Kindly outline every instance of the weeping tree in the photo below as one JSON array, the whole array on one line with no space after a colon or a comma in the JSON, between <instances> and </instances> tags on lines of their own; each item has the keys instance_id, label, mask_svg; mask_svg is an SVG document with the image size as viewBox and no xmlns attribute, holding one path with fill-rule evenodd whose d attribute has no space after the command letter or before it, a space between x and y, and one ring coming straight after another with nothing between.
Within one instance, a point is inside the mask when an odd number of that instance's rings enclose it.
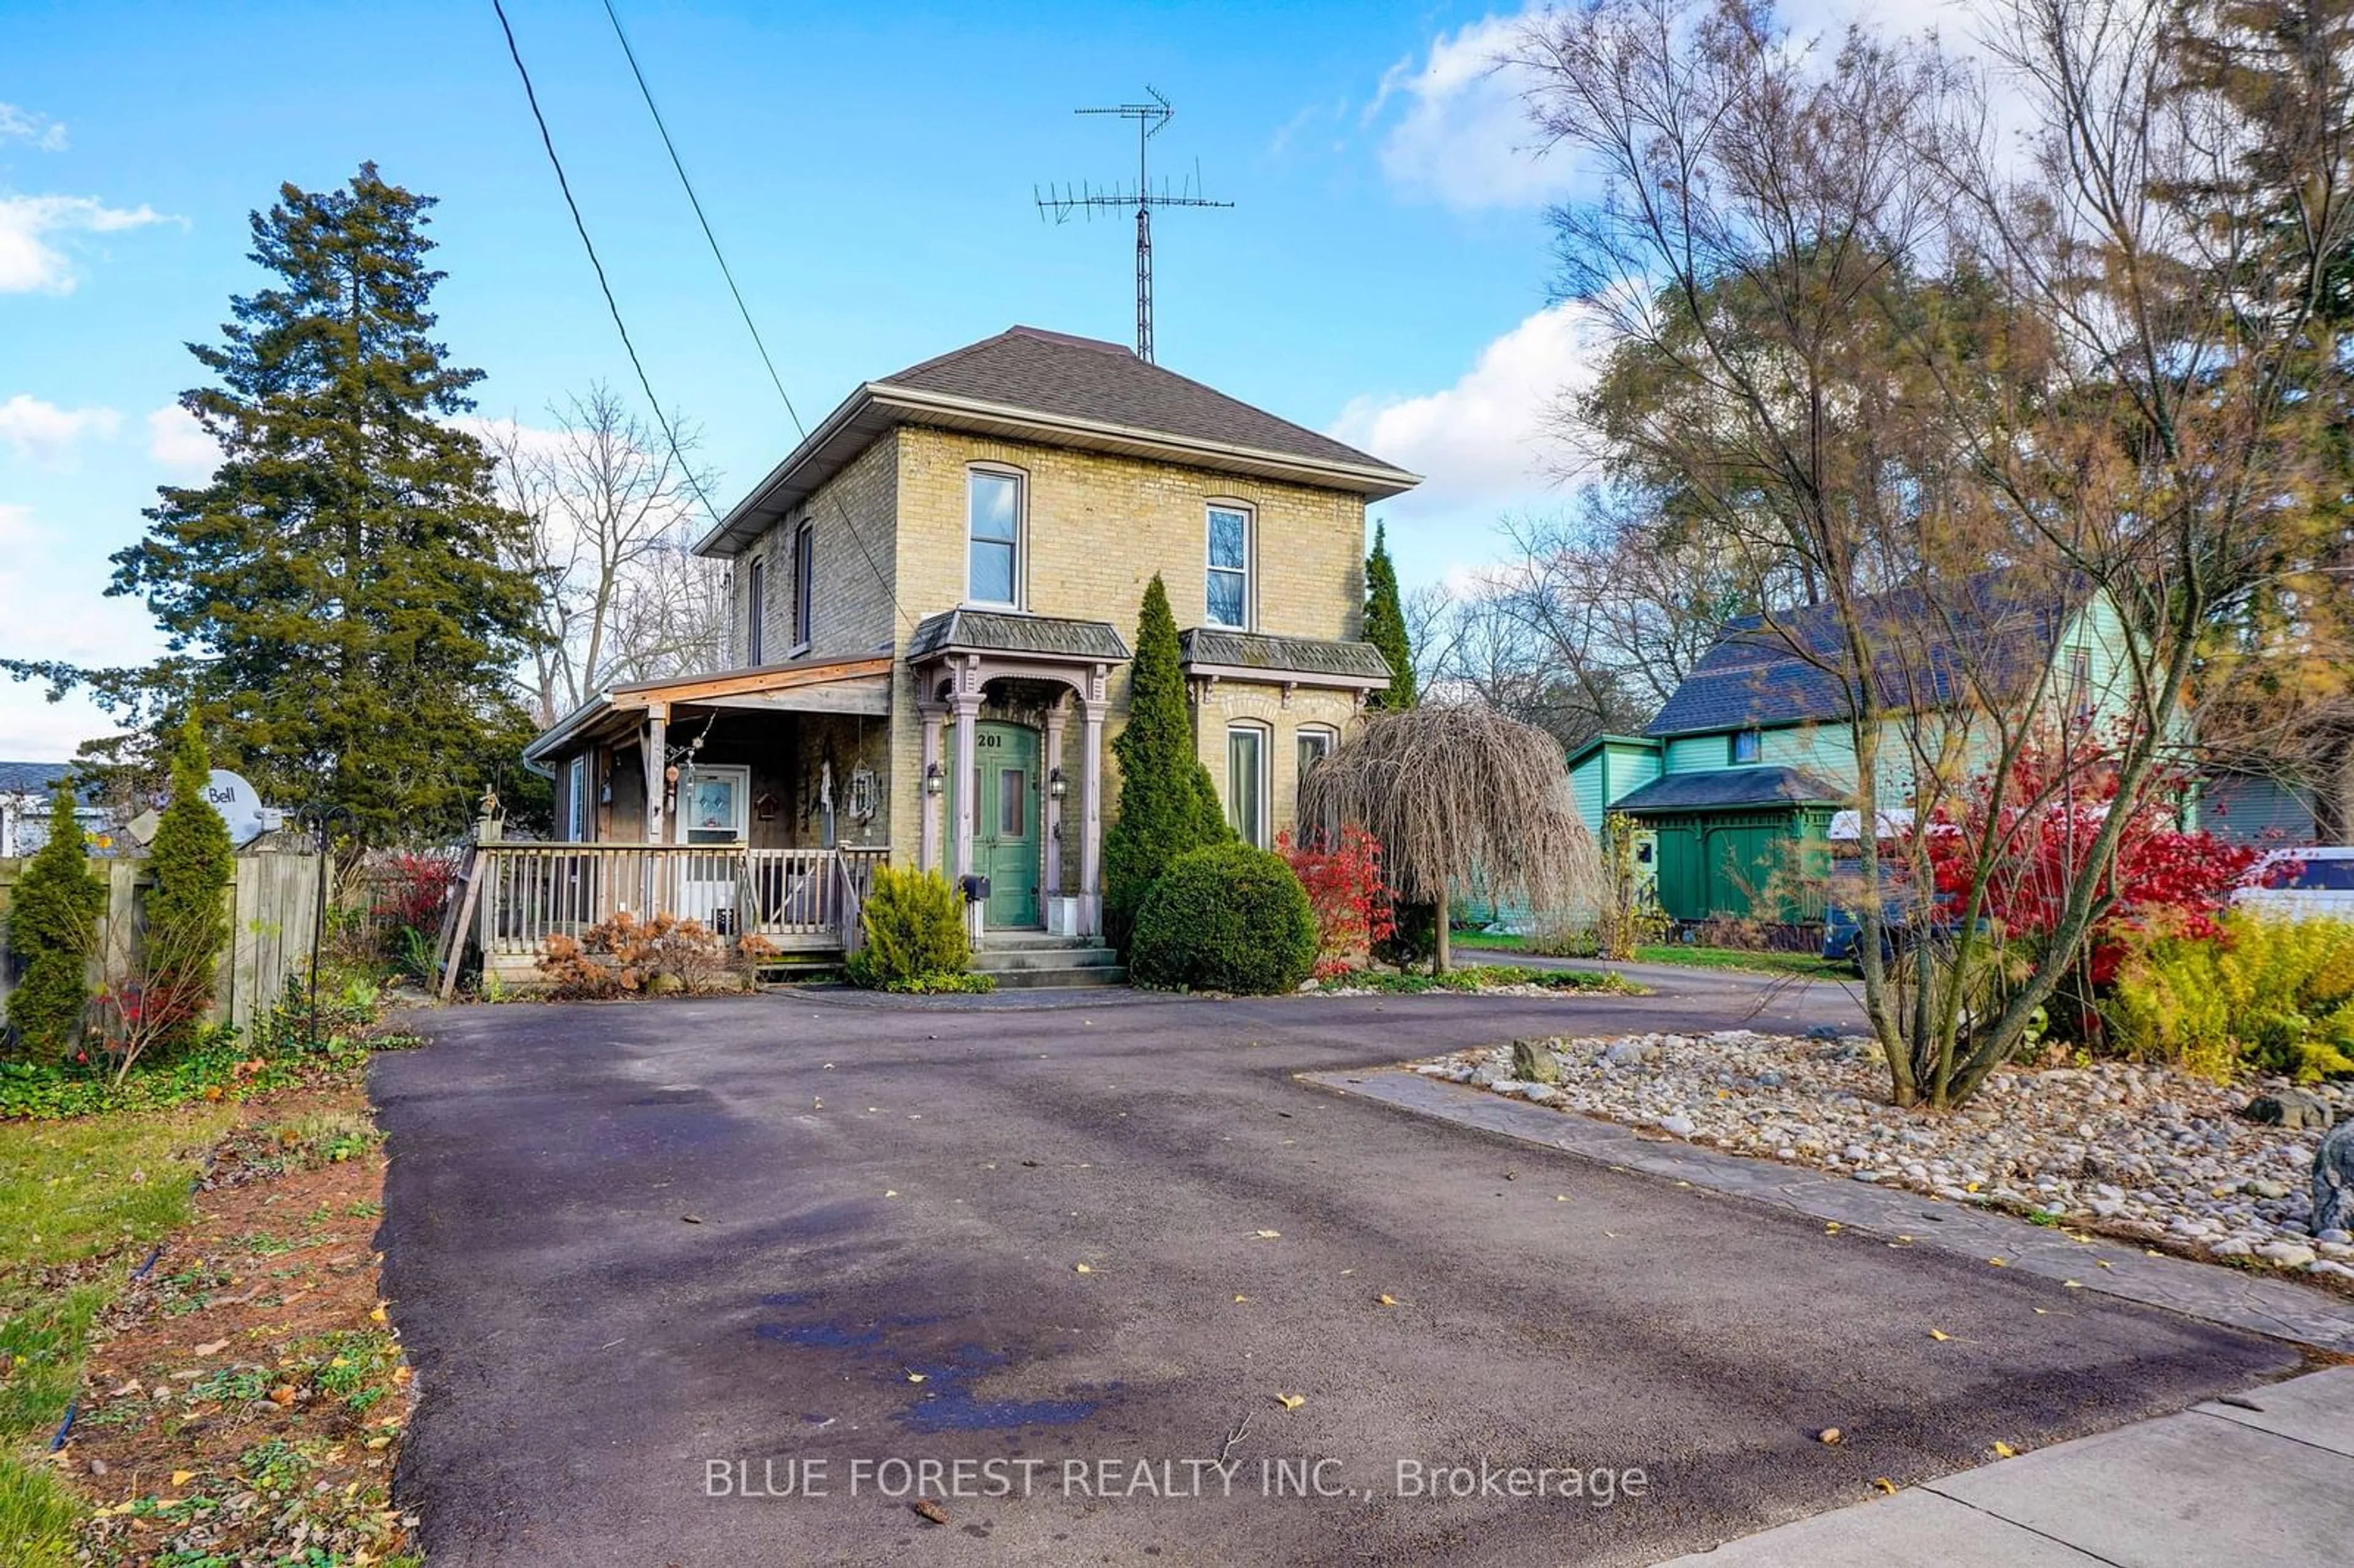
<instances>
[{"instance_id":1,"label":"weeping tree","mask_svg":"<svg viewBox=\"0 0 2354 1568\"><path fill-rule=\"evenodd\" d=\"M1572 803L1561 747L1547 732L1483 707L1427 703L1411 708L1373 715L1355 735L1308 775L1301 790L1300 819L1354 823L1379 839L1389 889L1402 910L1428 910L1436 927L1435 973L1448 968L1447 910L1452 892L1477 874L1498 894L1544 910L1599 906L1605 882L1600 853Z\"/></svg>"}]
</instances>

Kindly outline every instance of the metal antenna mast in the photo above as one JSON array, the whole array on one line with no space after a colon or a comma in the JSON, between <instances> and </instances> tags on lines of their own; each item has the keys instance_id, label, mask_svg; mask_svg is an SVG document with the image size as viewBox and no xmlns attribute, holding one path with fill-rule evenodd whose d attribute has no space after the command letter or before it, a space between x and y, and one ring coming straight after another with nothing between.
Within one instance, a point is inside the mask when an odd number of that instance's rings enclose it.
<instances>
[{"instance_id":1,"label":"metal antenna mast","mask_svg":"<svg viewBox=\"0 0 2354 1568\"><path fill-rule=\"evenodd\" d=\"M1165 185L1156 193L1150 185L1147 144L1173 116L1173 105L1148 84L1149 102L1076 110L1081 115L1111 115L1138 122L1139 173L1133 193L1116 186L1100 190L1087 185L1033 190L1041 215L1061 224L1076 213L1091 217L1096 210L1134 207L1136 227L1137 355L1148 364L1154 360L1150 218L1153 208L1162 207L1231 207L1234 203L1210 200L1199 195L1199 172L1173 195Z\"/></svg>"}]
</instances>

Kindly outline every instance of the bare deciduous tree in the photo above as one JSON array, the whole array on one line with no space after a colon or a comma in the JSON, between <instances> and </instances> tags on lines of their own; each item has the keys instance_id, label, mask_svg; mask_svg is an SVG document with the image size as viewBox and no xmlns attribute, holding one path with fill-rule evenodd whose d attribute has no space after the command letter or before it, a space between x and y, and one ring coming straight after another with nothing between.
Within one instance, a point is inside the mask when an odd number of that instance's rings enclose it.
<instances>
[{"instance_id":1,"label":"bare deciduous tree","mask_svg":"<svg viewBox=\"0 0 2354 1568\"><path fill-rule=\"evenodd\" d=\"M709 487L705 476L687 470L695 446L689 427L673 418L681 444L677 452L609 387L599 382L557 410L557 428L552 434L529 430L511 421L488 428L484 437L498 457L502 499L533 524L521 566L541 582L540 641L528 676L539 723L549 724L613 684L716 666L725 642L726 568L694 556L688 549L695 490Z\"/></svg>"},{"instance_id":2,"label":"bare deciduous tree","mask_svg":"<svg viewBox=\"0 0 2354 1568\"><path fill-rule=\"evenodd\" d=\"M1938 814L1967 768L1997 781L1952 898L1942 968L1924 943L1909 987L1882 960L1879 834L1861 839L1865 1006L1901 1103L1956 1104L2014 1053L2116 899L2120 836L2164 785L2210 626L2263 592L2304 519L2315 387L2343 372L2306 343L2324 266L2346 246L2346 200L2332 180L2305 181L2294 217L2305 244L2271 244L2284 214L2239 178L2252 145L2249 123L2192 64L2164 9L2131 0L2019 0L1996 43L2039 156L2023 172L1994 139L1978 86L1927 41L1892 43L1856 28L1826 52L1806 48L1742 0L1596 0L1532 26L1525 48L1538 125L1585 160L1603 194L1556 213L1566 290L1608 322L1618 340L1604 388L1576 412L1614 475L1659 494L1759 592L1762 639L1774 639L1835 684L1854 756L1859 820L1878 824L1890 806ZM2066 608L2105 599L2126 620L2120 724L2096 766L2112 807L2094 821L2049 930L2018 943L1986 917L1988 891L2058 800L2004 800L2001 781L2073 715L2050 691L2052 641ZM2343 122L2293 153L2309 166L2345 157ZM1785 614L1768 586L1795 573L1811 607ZM1925 883L1922 832L1891 846ZM2065 768L2038 775L2076 790L2089 780Z\"/></svg>"}]
</instances>

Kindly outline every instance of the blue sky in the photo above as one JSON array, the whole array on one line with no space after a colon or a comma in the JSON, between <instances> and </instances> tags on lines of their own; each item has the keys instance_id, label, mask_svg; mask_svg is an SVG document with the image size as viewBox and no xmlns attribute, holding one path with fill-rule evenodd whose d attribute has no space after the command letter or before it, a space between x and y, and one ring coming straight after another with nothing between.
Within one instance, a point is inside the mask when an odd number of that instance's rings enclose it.
<instances>
[{"instance_id":1,"label":"blue sky","mask_svg":"<svg viewBox=\"0 0 2354 1568\"><path fill-rule=\"evenodd\" d=\"M1508 79L1485 71L1515 17L1476 6L1370 4L969 7L623 4L619 9L801 416L813 422L854 384L1020 322L1125 341L1132 333L1131 228L1124 218L1052 227L1031 206L1034 184L1129 175L1134 150L1121 125L1069 112L1160 88L1180 111L1154 147L1172 176L1199 168L1233 211L1173 213L1156 231L1160 362L1431 476L1423 492L1384 506L1409 586L1495 558L1499 514L1559 506L1537 415L1590 353L1571 313L1548 307L1545 205L1573 171L1531 154ZM136 537L156 483L201 478L207 451L171 405L197 372L183 344L214 338L229 294L255 288L245 219L285 182L322 188L373 158L388 179L438 197L440 333L457 362L482 368L482 412L546 425L548 403L600 377L635 388L543 155L489 4L133 5L0 2L0 655L137 662L155 642L136 605L101 599L109 552ZM792 432L714 268L597 0L514 0L509 11L584 210L659 395L701 426L723 506L789 450ZM101 723L90 710L0 682L0 757L61 758Z\"/></svg>"}]
</instances>

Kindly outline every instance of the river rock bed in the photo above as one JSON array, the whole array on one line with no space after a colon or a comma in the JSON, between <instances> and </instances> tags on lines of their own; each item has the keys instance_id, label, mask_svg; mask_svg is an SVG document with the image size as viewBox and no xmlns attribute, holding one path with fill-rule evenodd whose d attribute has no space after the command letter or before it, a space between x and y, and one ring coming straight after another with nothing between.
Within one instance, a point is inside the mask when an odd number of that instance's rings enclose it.
<instances>
[{"instance_id":1,"label":"river rock bed","mask_svg":"<svg viewBox=\"0 0 2354 1568\"><path fill-rule=\"evenodd\" d=\"M2000 1070L1957 1112L1903 1111L1890 1103L1886 1065L1870 1038L1805 1039L1736 1031L1700 1035L1660 1033L1528 1042L1555 1065L1553 1084L1517 1078L1512 1044L1458 1052L1416 1065L1416 1071L1743 1155L1803 1164L1954 1202L1988 1204L2203 1257L2300 1271L2342 1289L2354 1288L2354 1234L2310 1231L2310 1172L2323 1130L2253 1124L2239 1114L2253 1095L2288 1087L2274 1080L2228 1087L2160 1067L2107 1062L2089 1066ZM2354 1112L2354 1090L2336 1084L2314 1088L2339 1119Z\"/></svg>"}]
</instances>

